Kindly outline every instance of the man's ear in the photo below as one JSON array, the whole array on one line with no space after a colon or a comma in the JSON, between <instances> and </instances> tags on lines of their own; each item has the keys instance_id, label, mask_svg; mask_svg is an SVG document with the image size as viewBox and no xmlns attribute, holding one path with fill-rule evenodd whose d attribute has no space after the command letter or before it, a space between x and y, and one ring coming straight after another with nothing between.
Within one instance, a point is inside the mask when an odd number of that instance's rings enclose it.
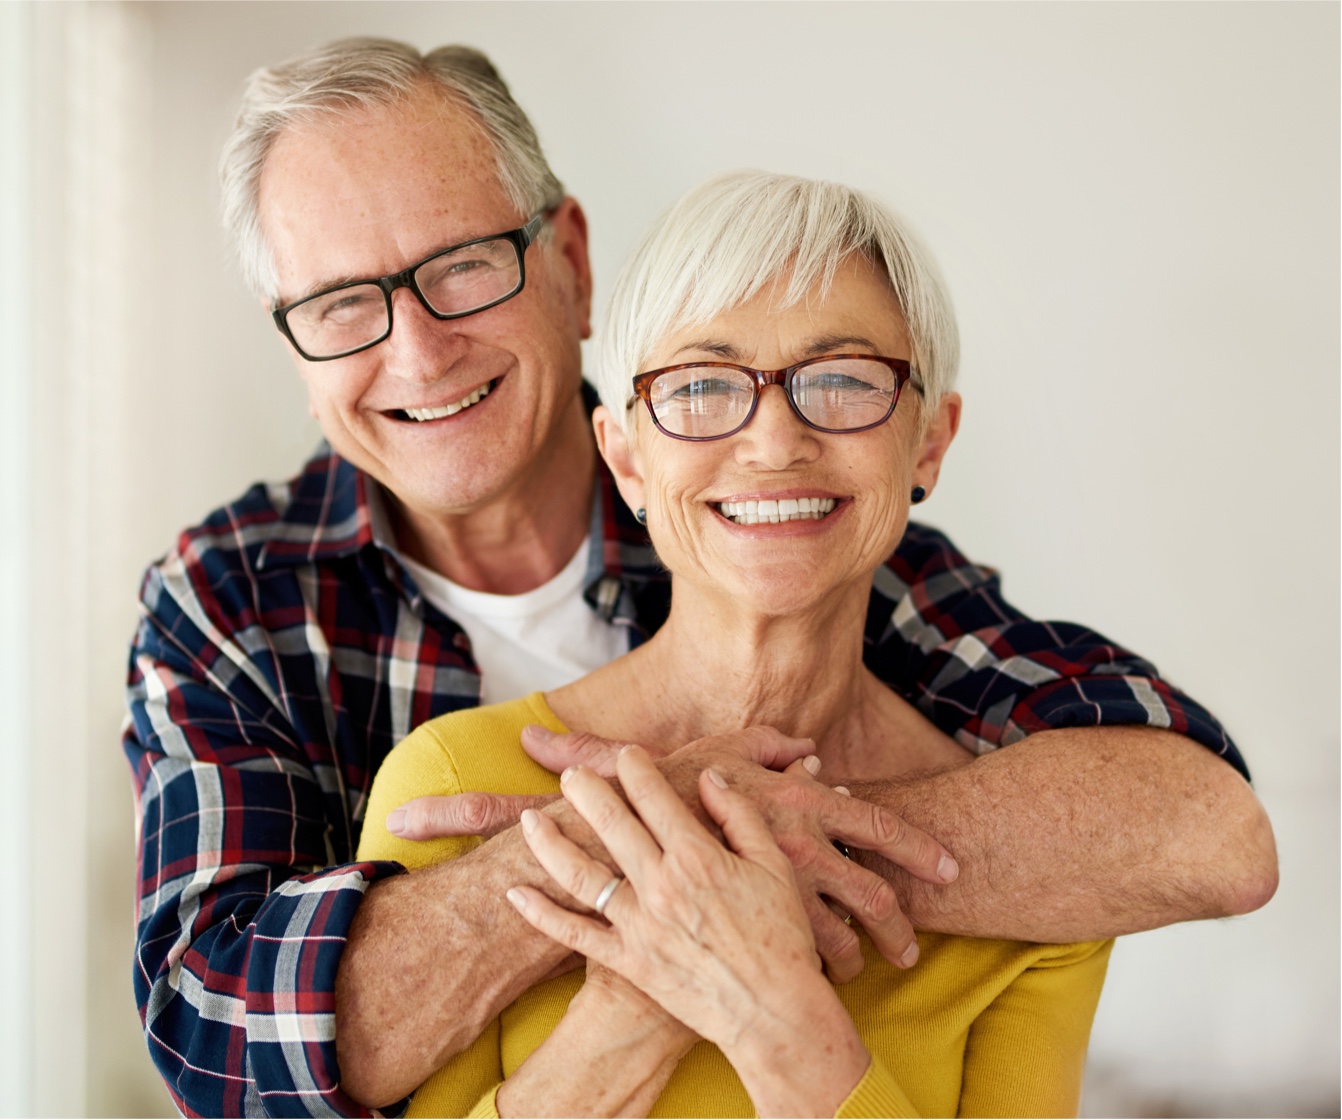
<instances>
[{"instance_id":1,"label":"man's ear","mask_svg":"<svg viewBox=\"0 0 1342 1120\"><path fill-rule=\"evenodd\" d=\"M603 404L593 411L592 421L598 449L609 468L621 495L630 509L638 509L646 506L643 475L640 459L618 421Z\"/></svg>"},{"instance_id":2,"label":"man's ear","mask_svg":"<svg viewBox=\"0 0 1342 1120\"><path fill-rule=\"evenodd\" d=\"M923 436L922 443L913 474L913 484L922 487L929 495L936 485L943 459L958 430L961 417L962 401L959 393L949 392L944 394Z\"/></svg>"},{"instance_id":3,"label":"man's ear","mask_svg":"<svg viewBox=\"0 0 1342 1120\"><path fill-rule=\"evenodd\" d=\"M572 277L574 305L578 319L581 338L586 339L591 337L592 274L588 252L588 229L584 211L575 199L567 196L550 217L556 250L567 265Z\"/></svg>"}]
</instances>

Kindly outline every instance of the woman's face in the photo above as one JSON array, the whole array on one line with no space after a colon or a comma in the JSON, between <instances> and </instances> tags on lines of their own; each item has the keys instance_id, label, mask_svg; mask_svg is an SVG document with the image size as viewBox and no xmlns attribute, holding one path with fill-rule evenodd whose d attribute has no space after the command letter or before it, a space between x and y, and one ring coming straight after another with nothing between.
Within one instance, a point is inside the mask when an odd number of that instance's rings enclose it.
<instances>
[{"instance_id":1,"label":"woman's face","mask_svg":"<svg viewBox=\"0 0 1342 1120\"><path fill-rule=\"evenodd\" d=\"M609 414L597 416L598 440L629 505L647 509L648 527L658 553L681 587L688 581L769 614L790 614L855 584L865 597L872 573L893 550L905 528L912 486L933 487L941 459L958 423L959 397L948 393L920 437L920 394L906 384L891 419L873 430L828 434L805 426L793 412L781 386L766 387L750 422L737 434L713 441L689 442L668 437L655 428L641 402L634 409L635 440L627 442ZM780 308L771 288L711 321L673 332L654 351L644 368L651 369L698 360L725 361L768 371L827 354L862 353L910 360L910 344L899 306L884 276L860 256L854 256L838 270L823 302L815 290L792 307ZM818 499L825 516L747 525L733 520L735 503L804 499Z\"/></svg>"}]
</instances>

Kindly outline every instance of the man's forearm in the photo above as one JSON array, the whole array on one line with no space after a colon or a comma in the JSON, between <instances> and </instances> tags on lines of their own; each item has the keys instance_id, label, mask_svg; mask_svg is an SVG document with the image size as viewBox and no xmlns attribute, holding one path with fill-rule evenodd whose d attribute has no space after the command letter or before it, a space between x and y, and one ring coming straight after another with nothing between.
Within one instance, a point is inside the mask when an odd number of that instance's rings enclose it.
<instances>
[{"instance_id":1,"label":"man's forearm","mask_svg":"<svg viewBox=\"0 0 1342 1120\"><path fill-rule=\"evenodd\" d=\"M1265 903L1275 890L1277 871L1272 830L1251 788L1231 767L1183 736L1146 727L1064 729L1044 732L964 766L915 781L851 782L852 794L881 805L933 835L956 855L962 873L948 886L924 884L878 856L861 852L857 858L892 881L915 927L947 933L1051 942L1097 939L1189 920L1247 912Z\"/></svg>"},{"instance_id":2,"label":"man's forearm","mask_svg":"<svg viewBox=\"0 0 1342 1120\"><path fill-rule=\"evenodd\" d=\"M355 918L335 985L337 1049L343 1090L368 1106L381 1107L404 1097L451 1057L472 1043L501 1010L541 979L561 968L568 951L536 932L505 900L505 890L521 883L552 891L553 883L541 870L514 828L459 859L371 886ZM584 827L562 802L550 811L564 815L566 833L579 838Z\"/></svg>"}]
</instances>

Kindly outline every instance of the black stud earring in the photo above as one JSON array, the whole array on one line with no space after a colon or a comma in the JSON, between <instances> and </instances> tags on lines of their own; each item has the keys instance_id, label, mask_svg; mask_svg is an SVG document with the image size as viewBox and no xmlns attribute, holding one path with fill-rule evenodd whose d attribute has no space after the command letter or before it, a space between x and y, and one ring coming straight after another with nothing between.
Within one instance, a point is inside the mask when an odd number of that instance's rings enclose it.
<instances>
[{"instance_id":1,"label":"black stud earring","mask_svg":"<svg viewBox=\"0 0 1342 1120\"><path fill-rule=\"evenodd\" d=\"M921 486L916 486L912 489L911 496L911 500L913 504L920 504L927 496L927 491Z\"/></svg>"},{"instance_id":2,"label":"black stud earring","mask_svg":"<svg viewBox=\"0 0 1342 1120\"><path fill-rule=\"evenodd\" d=\"M641 507L634 512L635 519L641 526L646 526L647 522L647 513L645 508Z\"/></svg>"}]
</instances>

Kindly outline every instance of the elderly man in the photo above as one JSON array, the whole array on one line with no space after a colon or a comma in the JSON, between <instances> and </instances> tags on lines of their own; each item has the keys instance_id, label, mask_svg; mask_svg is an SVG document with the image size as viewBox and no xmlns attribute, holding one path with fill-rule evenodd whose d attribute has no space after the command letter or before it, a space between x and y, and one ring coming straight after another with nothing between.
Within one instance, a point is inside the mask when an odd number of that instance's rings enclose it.
<instances>
[{"instance_id":1,"label":"elderly man","mask_svg":"<svg viewBox=\"0 0 1342 1120\"><path fill-rule=\"evenodd\" d=\"M146 575L131 665L127 750L136 778L141 854L135 987L151 1050L180 1108L193 1114L349 1114L392 1105L479 1033L519 993L572 961L518 918L503 896L510 885L547 883L505 818L515 804L416 804L392 825L407 836L471 829L498 834L466 858L408 876L396 865L352 863L371 779L391 746L425 718L555 685L596 667L658 627L668 595L644 536L595 455L581 379L579 341L589 333L591 288L584 214L551 174L529 123L483 55L448 47L425 56L396 43L351 40L253 75L223 165L225 207L249 281L273 310L328 442L290 484L256 487L191 530ZM934 531L913 528L873 587L867 663L946 732L985 756L966 767L899 787L877 784L845 797L797 771L806 748L760 730L690 747L665 761L669 773L693 773L710 758L756 795L794 862L832 975L853 972L855 940L820 896L854 914L894 961L917 959L908 918L923 929L1043 940L1093 938L1260 906L1276 887L1273 839L1233 747L1211 715L1158 679L1152 666L1079 626L1032 623L1001 600L994 575L965 561ZM551 767L601 745L576 739L528 744ZM845 861L829 838L868 848Z\"/></svg>"}]
</instances>

